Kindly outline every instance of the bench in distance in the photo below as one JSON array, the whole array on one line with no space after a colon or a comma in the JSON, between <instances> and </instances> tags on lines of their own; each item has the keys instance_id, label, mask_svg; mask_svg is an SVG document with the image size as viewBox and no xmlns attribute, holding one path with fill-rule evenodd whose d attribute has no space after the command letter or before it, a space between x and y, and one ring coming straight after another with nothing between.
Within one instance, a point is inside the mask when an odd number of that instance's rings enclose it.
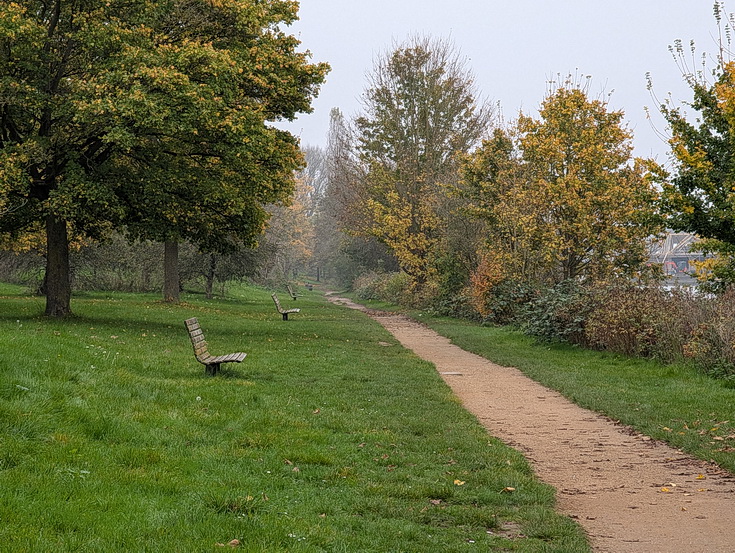
<instances>
[{"instance_id":1,"label":"bench in distance","mask_svg":"<svg viewBox=\"0 0 735 553\"><path fill-rule=\"evenodd\" d=\"M297 308L287 309L283 309L277 296L274 292L272 298L275 304L277 311L281 314L284 321L288 321L288 315L292 313L299 313L301 309Z\"/></svg>"},{"instance_id":2,"label":"bench in distance","mask_svg":"<svg viewBox=\"0 0 735 553\"><path fill-rule=\"evenodd\" d=\"M293 290L290 285L291 284L287 284L286 287L288 291L289 294L293 300L295 300L302 295L295 292Z\"/></svg>"}]
</instances>

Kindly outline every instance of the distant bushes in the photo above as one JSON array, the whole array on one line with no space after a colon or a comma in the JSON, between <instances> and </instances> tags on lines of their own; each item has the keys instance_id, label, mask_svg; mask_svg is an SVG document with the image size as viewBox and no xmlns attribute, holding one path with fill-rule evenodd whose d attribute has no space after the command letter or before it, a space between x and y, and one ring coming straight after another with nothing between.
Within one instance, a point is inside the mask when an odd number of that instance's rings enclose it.
<instances>
[{"instance_id":1,"label":"distant bushes","mask_svg":"<svg viewBox=\"0 0 735 553\"><path fill-rule=\"evenodd\" d=\"M527 333L545 341L561 341L587 348L614 352L626 355L658 359L664 362L690 362L699 369L713 376L735 378L735 289L720 295L704 295L688 289L666 290L656 285L637 285L625 283L603 283L585 287L572 283L564 283L542 293L522 310L514 323Z\"/></svg>"},{"instance_id":2,"label":"distant bushes","mask_svg":"<svg viewBox=\"0 0 735 553\"><path fill-rule=\"evenodd\" d=\"M72 288L76 291L101 291L148 292L161 291L163 284L163 244L148 241L131 243L119 234L115 233L104 242L96 243L92 242L80 245L70 251L70 264ZM200 252L192 243L182 242L179 247L179 272L181 288L191 291L204 291L215 282L222 285L230 281L250 278L265 282L270 279L281 284L285 276L276 271L266 274L263 261L267 253L246 249L227 255L217 254L213 263L212 254ZM17 252L0 249L0 280L26 286L33 293L43 294L45 258L36 251Z\"/></svg>"},{"instance_id":3,"label":"distant bushes","mask_svg":"<svg viewBox=\"0 0 735 553\"><path fill-rule=\"evenodd\" d=\"M487 324L512 325L543 342L563 342L586 348L660 360L664 362L688 362L711 376L735 379L735 289L716 295L699 293L690 289L666 290L655 283L644 285L626 281L604 282L584 285L575 281L565 281L551 288L541 289L519 282L503 280L486 287L481 298L468 287L448 298L440 295L424 299L422 307L437 314L479 320ZM379 300L416 307L410 288L410 279L402 273L368 273L354 282L354 292L360 299Z\"/></svg>"},{"instance_id":4,"label":"distant bushes","mask_svg":"<svg viewBox=\"0 0 735 553\"><path fill-rule=\"evenodd\" d=\"M400 305L412 305L412 295L410 289L410 277L404 273L400 272L392 273L385 273L369 272L362 275L355 280L353 284L353 291L358 298L365 300L374 300L390 302Z\"/></svg>"}]
</instances>

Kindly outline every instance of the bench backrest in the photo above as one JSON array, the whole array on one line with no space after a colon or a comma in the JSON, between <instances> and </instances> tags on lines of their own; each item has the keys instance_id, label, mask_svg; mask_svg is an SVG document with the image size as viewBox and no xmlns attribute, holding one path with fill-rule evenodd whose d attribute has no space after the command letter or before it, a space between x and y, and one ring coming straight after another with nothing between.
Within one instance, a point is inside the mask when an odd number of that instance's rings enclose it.
<instances>
[{"instance_id":1,"label":"bench backrest","mask_svg":"<svg viewBox=\"0 0 735 553\"><path fill-rule=\"evenodd\" d=\"M209 355L207 342L205 340L204 335L197 318L191 318L184 321L193 346L196 359L205 358Z\"/></svg>"},{"instance_id":2,"label":"bench backrest","mask_svg":"<svg viewBox=\"0 0 735 553\"><path fill-rule=\"evenodd\" d=\"M283 311L279 300L276 294L274 293L273 292L272 297L278 311L281 312Z\"/></svg>"}]
</instances>

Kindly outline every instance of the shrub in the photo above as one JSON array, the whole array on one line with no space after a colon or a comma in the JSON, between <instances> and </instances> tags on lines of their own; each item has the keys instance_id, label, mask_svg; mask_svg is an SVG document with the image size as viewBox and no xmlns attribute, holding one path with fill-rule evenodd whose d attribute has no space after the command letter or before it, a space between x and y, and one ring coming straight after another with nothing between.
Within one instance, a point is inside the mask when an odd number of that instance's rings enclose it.
<instances>
[{"instance_id":1,"label":"shrub","mask_svg":"<svg viewBox=\"0 0 735 553\"><path fill-rule=\"evenodd\" d=\"M411 288L412 282L410 276L403 272L388 273L382 283L382 287L381 292L383 300L401 305L409 305L413 296L411 292Z\"/></svg>"},{"instance_id":2,"label":"shrub","mask_svg":"<svg viewBox=\"0 0 735 553\"><path fill-rule=\"evenodd\" d=\"M585 330L585 336L590 346L595 348L629 355L650 356L650 348L655 342L655 317L651 308L658 300L658 291L647 288L639 288L631 284L612 286L602 291L599 296L600 305L589 314Z\"/></svg>"},{"instance_id":3,"label":"shrub","mask_svg":"<svg viewBox=\"0 0 735 553\"><path fill-rule=\"evenodd\" d=\"M683 348L684 355L694 363L696 367L713 376L730 378L735 377L735 289L731 288L722 295L702 301L702 320L691 332L688 340Z\"/></svg>"},{"instance_id":4,"label":"shrub","mask_svg":"<svg viewBox=\"0 0 735 553\"><path fill-rule=\"evenodd\" d=\"M352 284L352 289L357 297L364 300L379 300L379 282L383 275L373 272L369 272L356 277Z\"/></svg>"},{"instance_id":5,"label":"shrub","mask_svg":"<svg viewBox=\"0 0 735 553\"><path fill-rule=\"evenodd\" d=\"M522 324L524 314L528 304L538 297L538 290L528 282L507 279L500 282L490 289L485 298L485 312L484 321L492 324L517 326Z\"/></svg>"},{"instance_id":6,"label":"shrub","mask_svg":"<svg viewBox=\"0 0 735 553\"><path fill-rule=\"evenodd\" d=\"M392 273L382 273L368 272L358 277L353 283L353 290L358 298L365 300L385 301L401 305L409 305L411 302L411 295L410 291L411 279L407 274L402 272Z\"/></svg>"},{"instance_id":7,"label":"shrub","mask_svg":"<svg viewBox=\"0 0 735 553\"><path fill-rule=\"evenodd\" d=\"M535 299L527 304L522 315L522 327L525 333L542 341L555 342L566 342L579 345L586 345L585 332L586 319L595 307L595 297L577 282L569 280L561 283L545 291Z\"/></svg>"},{"instance_id":8,"label":"shrub","mask_svg":"<svg viewBox=\"0 0 735 553\"><path fill-rule=\"evenodd\" d=\"M714 298L705 298L692 289L684 288L678 288L671 291L660 290L653 297L659 301L652 305L655 329L655 341L651 346L651 356L666 362L681 361L685 353L685 346L692 331L706 316L706 307Z\"/></svg>"},{"instance_id":9,"label":"shrub","mask_svg":"<svg viewBox=\"0 0 735 553\"><path fill-rule=\"evenodd\" d=\"M685 289L667 291L655 285L644 286L629 282L600 283L584 286L574 282L566 281L545 292L526 308L523 326L525 333L546 341L562 341L586 347L636 356L656 358L668 362L681 360L689 334L703 319L701 304L704 299Z\"/></svg>"},{"instance_id":10,"label":"shrub","mask_svg":"<svg viewBox=\"0 0 735 553\"><path fill-rule=\"evenodd\" d=\"M590 347L630 355L660 359L665 362L681 361L685 355L685 348L693 332L712 318L709 305L720 300L713 297L705 297L690 289L675 289L670 291L654 285L643 286L630 283L616 283L598 288L594 293L596 306L589 314L585 328L586 341Z\"/></svg>"},{"instance_id":11,"label":"shrub","mask_svg":"<svg viewBox=\"0 0 735 553\"><path fill-rule=\"evenodd\" d=\"M437 259L437 274L431 287L433 293L425 298L430 312L435 315L474 320L479 320L478 313L473 306L472 289L468 284L471 275L468 266L470 262L461 259L459 255L446 253Z\"/></svg>"},{"instance_id":12,"label":"shrub","mask_svg":"<svg viewBox=\"0 0 735 553\"><path fill-rule=\"evenodd\" d=\"M453 294L443 293L432 300L430 308L430 312L435 315L444 316L477 321L482 320L474 307L469 289L465 289Z\"/></svg>"}]
</instances>

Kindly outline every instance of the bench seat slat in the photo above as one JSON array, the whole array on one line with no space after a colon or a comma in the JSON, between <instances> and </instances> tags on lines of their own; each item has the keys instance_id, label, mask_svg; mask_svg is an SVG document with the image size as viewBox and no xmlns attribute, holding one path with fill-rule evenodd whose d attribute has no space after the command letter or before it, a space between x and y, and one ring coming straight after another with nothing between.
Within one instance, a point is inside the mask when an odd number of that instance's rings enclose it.
<instances>
[{"instance_id":1,"label":"bench seat slat","mask_svg":"<svg viewBox=\"0 0 735 553\"><path fill-rule=\"evenodd\" d=\"M241 362L246 357L246 353L239 352L237 353L233 353L229 354L210 358L209 363L239 362Z\"/></svg>"}]
</instances>

